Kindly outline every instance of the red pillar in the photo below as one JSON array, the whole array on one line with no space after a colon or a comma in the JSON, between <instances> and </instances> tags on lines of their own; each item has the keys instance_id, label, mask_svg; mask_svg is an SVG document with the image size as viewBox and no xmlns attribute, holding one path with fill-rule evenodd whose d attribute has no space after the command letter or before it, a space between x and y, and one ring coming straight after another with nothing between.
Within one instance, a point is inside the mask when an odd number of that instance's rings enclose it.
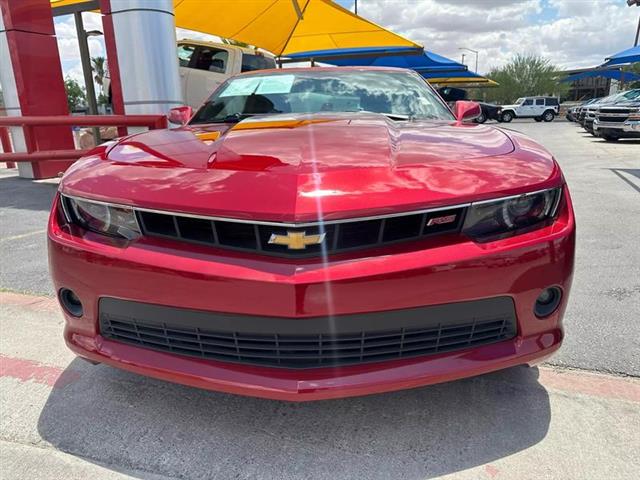
<instances>
[{"instance_id":1,"label":"red pillar","mask_svg":"<svg viewBox=\"0 0 640 480\"><path fill-rule=\"evenodd\" d=\"M1 69L5 107L9 116L50 115L68 115L68 110L62 72L52 16L50 0L0 0L0 37L0 46L3 65ZM14 129L15 150L19 151L23 149L27 151L42 150L73 149L74 145L72 133L69 127L36 127L25 133L24 138ZM73 162L63 161L52 161L21 165L21 176L40 178L52 177L65 170ZM10 68L6 61L6 56L10 61Z\"/></svg>"}]
</instances>

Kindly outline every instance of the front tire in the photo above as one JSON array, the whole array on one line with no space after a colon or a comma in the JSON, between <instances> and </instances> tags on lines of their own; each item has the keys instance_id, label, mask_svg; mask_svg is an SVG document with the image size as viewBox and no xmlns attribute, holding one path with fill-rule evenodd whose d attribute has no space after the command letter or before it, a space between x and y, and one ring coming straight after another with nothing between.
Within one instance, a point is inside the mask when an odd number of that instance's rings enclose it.
<instances>
[{"instance_id":1,"label":"front tire","mask_svg":"<svg viewBox=\"0 0 640 480\"><path fill-rule=\"evenodd\" d=\"M554 120L555 116L556 115L552 112L554 111L548 111L543 114L542 119L546 122L550 122Z\"/></svg>"},{"instance_id":2,"label":"front tire","mask_svg":"<svg viewBox=\"0 0 640 480\"><path fill-rule=\"evenodd\" d=\"M613 135L607 134L602 134L601 136L605 141L610 142L617 142L619 139L619 137Z\"/></svg>"},{"instance_id":3,"label":"front tire","mask_svg":"<svg viewBox=\"0 0 640 480\"><path fill-rule=\"evenodd\" d=\"M512 113L507 111L502 113L502 122L509 123L514 119L512 118L514 118Z\"/></svg>"},{"instance_id":4,"label":"front tire","mask_svg":"<svg viewBox=\"0 0 640 480\"><path fill-rule=\"evenodd\" d=\"M485 114L483 113L481 113L475 120L475 122L481 124L486 122L487 118Z\"/></svg>"}]
</instances>

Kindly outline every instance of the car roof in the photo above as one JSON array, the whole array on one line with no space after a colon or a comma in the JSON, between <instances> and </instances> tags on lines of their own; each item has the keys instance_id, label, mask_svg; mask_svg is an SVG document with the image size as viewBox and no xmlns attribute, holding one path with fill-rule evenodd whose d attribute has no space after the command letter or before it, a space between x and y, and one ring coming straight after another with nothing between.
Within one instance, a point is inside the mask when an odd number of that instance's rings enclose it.
<instances>
[{"instance_id":1,"label":"car roof","mask_svg":"<svg viewBox=\"0 0 640 480\"><path fill-rule=\"evenodd\" d=\"M244 53L254 55L257 53L265 56L271 58L276 58L273 54L265 50L259 49L255 49L250 47L246 47L232 44L227 44L220 42L216 42L203 40L199 40L188 38L184 38L177 40L177 44L187 43L199 46L207 46L228 48L229 47L240 50Z\"/></svg>"}]
</instances>

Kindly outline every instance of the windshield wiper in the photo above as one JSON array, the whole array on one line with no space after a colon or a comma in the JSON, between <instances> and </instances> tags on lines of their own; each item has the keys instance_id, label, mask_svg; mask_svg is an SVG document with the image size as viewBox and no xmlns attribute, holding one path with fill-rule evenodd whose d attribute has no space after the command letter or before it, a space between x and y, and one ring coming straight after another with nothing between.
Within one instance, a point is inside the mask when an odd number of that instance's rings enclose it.
<instances>
[{"instance_id":1,"label":"windshield wiper","mask_svg":"<svg viewBox=\"0 0 640 480\"><path fill-rule=\"evenodd\" d=\"M383 115L393 120L412 120L415 118L414 115L409 115L399 114L384 112L378 112L363 110L359 110L354 112L355 113L363 113L376 114Z\"/></svg>"},{"instance_id":2,"label":"windshield wiper","mask_svg":"<svg viewBox=\"0 0 640 480\"><path fill-rule=\"evenodd\" d=\"M213 121L212 123L237 123L246 118L257 115L259 114L251 113L235 113L226 116L222 119Z\"/></svg>"}]
</instances>

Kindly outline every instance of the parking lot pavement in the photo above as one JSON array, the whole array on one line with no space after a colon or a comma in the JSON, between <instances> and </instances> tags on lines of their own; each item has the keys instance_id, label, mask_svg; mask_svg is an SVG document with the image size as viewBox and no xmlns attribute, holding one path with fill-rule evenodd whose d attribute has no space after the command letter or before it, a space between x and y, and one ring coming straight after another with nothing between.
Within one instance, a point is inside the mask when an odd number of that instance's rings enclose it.
<instances>
[{"instance_id":1,"label":"parking lot pavement","mask_svg":"<svg viewBox=\"0 0 640 480\"><path fill-rule=\"evenodd\" d=\"M551 360L554 364L598 371L640 376L640 251L637 247L640 232L640 141L624 140L617 143L607 143L588 134L575 124L568 122L537 123L531 120L517 120L509 124L488 123L528 134L546 146L558 159L568 180L575 207L578 231L576 267L570 304L565 317L567 333L563 347ZM15 171L0 168L0 289L22 292L53 295L47 269L46 236L44 231L49 208L56 188L55 181L33 182L17 177Z\"/></svg>"},{"instance_id":2,"label":"parking lot pavement","mask_svg":"<svg viewBox=\"0 0 640 480\"><path fill-rule=\"evenodd\" d=\"M538 123L531 121L523 121L506 126L531 136L552 152L561 165L570 189L576 215L577 231L575 274L569 305L565 314L566 337L562 348L551 360L553 364L640 376L640 258L639 240L640 236L640 140L622 140L617 143L608 143L589 134L576 124L568 122Z\"/></svg>"},{"instance_id":3,"label":"parking lot pavement","mask_svg":"<svg viewBox=\"0 0 640 480\"><path fill-rule=\"evenodd\" d=\"M636 478L640 467L636 454L640 449L640 380L557 367L561 366L640 377L640 251L636 248L640 230L640 142L609 144L585 134L572 123L515 122L503 127L521 131L539 140L557 157L567 178L575 206L578 228L576 270L570 304L565 319L567 333L562 350L541 368L516 368L463 381L370 397L305 404L292 404L217 394L157 381L104 366L93 366L74 358L61 341L62 319L55 304L47 272L45 225L56 182L32 182L17 178L12 171L0 170L0 345L0 478L427 478L441 476L456 478ZM44 296L21 295L9 292L28 292Z\"/></svg>"},{"instance_id":4,"label":"parking lot pavement","mask_svg":"<svg viewBox=\"0 0 640 480\"><path fill-rule=\"evenodd\" d=\"M53 295L53 290L48 273L46 246L46 227L49 210L57 188L57 180L50 180L34 182L17 176L17 169L4 169L0 170L0 256L1 260L0 271L0 289L8 289L15 291Z\"/></svg>"},{"instance_id":5,"label":"parking lot pavement","mask_svg":"<svg viewBox=\"0 0 640 480\"><path fill-rule=\"evenodd\" d=\"M485 376L424 388L359 398L299 404L239 397L204 391L150 379L102 365L94 366L75 358L61 343L62 318L53 299L0 292L0 464L1 478L209 478L418 479L438 477L468 479L614 478L635 480L640 469L640 380L549 368L514 368Z\"/></svg>"}]
</instances>

